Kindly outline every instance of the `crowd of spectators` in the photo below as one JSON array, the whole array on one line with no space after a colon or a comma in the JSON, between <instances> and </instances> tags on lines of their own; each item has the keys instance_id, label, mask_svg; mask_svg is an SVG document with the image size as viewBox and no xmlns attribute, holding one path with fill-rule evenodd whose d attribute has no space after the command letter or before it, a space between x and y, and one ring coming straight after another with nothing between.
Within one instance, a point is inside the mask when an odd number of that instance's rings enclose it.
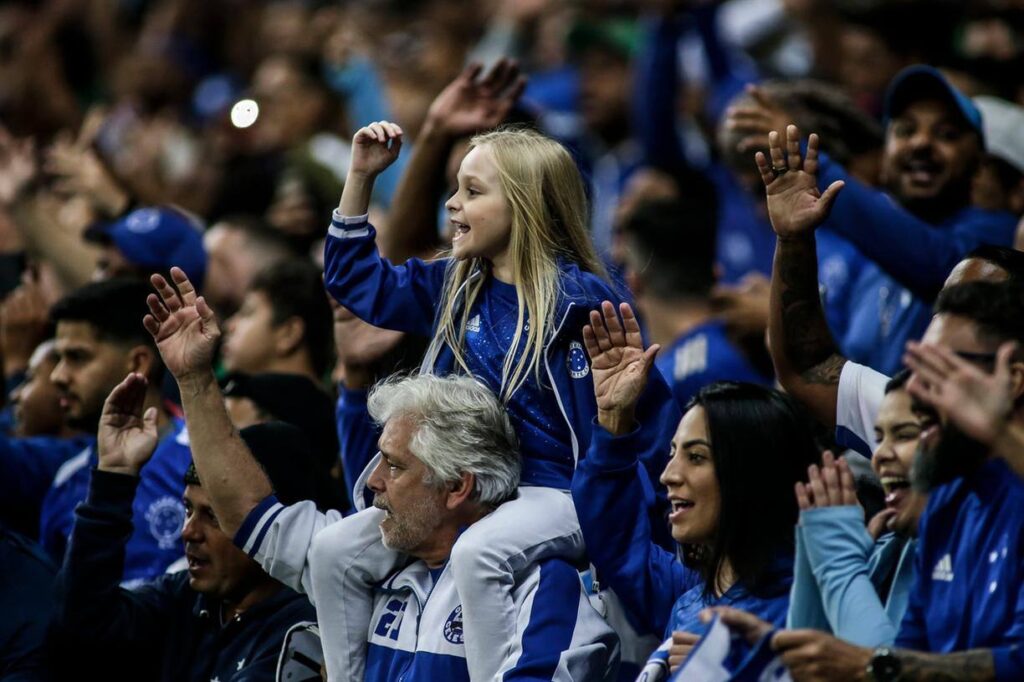
<instances>
[{"instance_id":1,"label":"crowd of spectators","mask_svg":"<svg viewBox=\"0 0 1024 682\"><path fill-rule=\"evenodd\" d=\"M593 680L1022 681L1024 676L1024 5L1012 0L13 0L0 4L0 367L6 387L0 421L0 682L110 680L279 681Z\"/></svg>"}]
</instances>

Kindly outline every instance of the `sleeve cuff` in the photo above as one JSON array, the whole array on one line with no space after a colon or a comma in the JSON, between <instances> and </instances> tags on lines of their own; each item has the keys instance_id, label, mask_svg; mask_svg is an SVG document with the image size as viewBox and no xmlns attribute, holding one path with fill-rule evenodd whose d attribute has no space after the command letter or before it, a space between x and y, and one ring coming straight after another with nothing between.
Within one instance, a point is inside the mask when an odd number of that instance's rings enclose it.
<instances>
[{"instance_id":1,"label":"sleeve cuff","mask_svg":"<svg viewBox=\"0 0 1024 682\"><path fill-rule=\"evenodd\" d=\"M356 216L347 216L340 211L340 209L334 209L332 213L332 223L340 226L361 225L368 223L369 214L368 213Z\"/></svg>"},{"instance_id":2,"label":"sleeve cuff","mask_svg":"<svg viewBox=\"0 0 1024 682\"><path fill-rule=\"evenodd\" d=\"M233 538L233 543L247 553L250 557L254 557L258 551L263 540L278 514L285 508L274 495L269 495L252 509L246 517Z\"/></svg>"},{"instance_id":3,"label":"sleeve cuff","mask_svg":"<svg viewBox=\"0 0 1024 682\"><path fill-rule=\"evenodd\" d=\"M363 238L371 236L375 234L368 222L368 214L353 217L349 216L345 216L335 209L328 231L328 236L338 239L348 239Z\"/></svg>"},{"instance_id":4,"label":"sleeve cuff","mask_svg":"<svg viewBox=\"0 0 1024 682\"><path fill-rule=\"evenodd\" d=\"M812 528L816 526L826 526L838 523L843 524L853 521L860 525L864 525L863 513L859 507L854 505L843 505L808 509L800 512L800 525L806 528Z\"/></svg>"},{"instance_id":5,"label":"sleeve cuff","mask_svg":"<svg viewBox=\"0 0 1024 682\"><path fill-rule=\"evenodd\" d=\"M634 466L639 461L640 441L642 430L639 424L635 424L633 429L629 433L618 436L613 435L600 425L596 417L593 421L593 429L587 459L592 465L602 469L618 469Z\"/></svg>"},{"instance_id":6,"label":"sleeve cuff","mask_svg":"<svg viewBox=\"0 0 1024 682\"><path fill-rule=\"evenodd\" d=\"M91 509L102 512L130 518L132 514L132 507L140 478L131 475L94 469L91 474L86 503Z\"/></svg>"}]
</instances>

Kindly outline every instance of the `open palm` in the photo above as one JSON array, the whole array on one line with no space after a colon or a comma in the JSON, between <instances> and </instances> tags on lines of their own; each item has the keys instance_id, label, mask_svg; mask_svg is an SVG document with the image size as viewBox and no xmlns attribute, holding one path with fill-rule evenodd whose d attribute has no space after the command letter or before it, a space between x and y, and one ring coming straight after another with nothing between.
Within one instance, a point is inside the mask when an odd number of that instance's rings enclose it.
<instances>
[{"instance_id":1,"label":"open palm","mask_svg":"<svg viewBox=\"0 0 1024 682\"><path fill-rule=\"evenodd\" d=\"M145 317L144 324L154 338L164 363L168 370L179 380L192 375L211 373L215 347L221 334L213 312L203 297L197 296L194 287L181 269L174 266L170 272L177 290L160 275L153 275L151 281L157 291L157 295L151 294L147 300L151 313Z\"/></svg>"},{"instance_id":2,"label":"open palm","mask_svg":"<svg viewBox=\"0 0 1024 682\"><path fill-rule=\"evenodd\" d=\"M99 469L136 475L151 457L158 444L157 411L154 406L146 410L144 406L148 382L143 375L131 373L113 390L104 403L99 425L97 444Z\"/></svg>"},{"instance_id":3,"label":"open palm","mask_svg":"<svg viewBox=\"0 0 1024 682\"><path fill-rule=\"evenodd\" d=\"M773 229L779 237L790 238L811 231L825 221L838 194L844 183L840 181L833 182L823 193L818 190L818 135L812 134L808 141L806 159L801 158L799 146L800 134L795 124L786 128L786 149L784 154L779 134L774 130L769 134L770 164L763 152L758 152L755 157L766 191L768 213Z\"/></svg>"},{"instance_id":4,"label":"open palm","mask_svg":"<svg viewBox=\"0 0 1024 682\"><path fill-rule=\"evenodd\" d=\"M998 351L993 372L989 373L945 347L927 343L910 342L905 360L914 375L906 387L913 397L930 405L946 416L966 434L983 443L992 445L1011 415L1014 404L1013 380L1011 365L1016 346L1012 342L1003 344Z\"/></svg>"},{"instance_id":5,"label":"open palm","mask_svg":"<svg viewBox=\"0 0 1024 682\"><path fill-rule=\"evenodd\" d=\"M583 328L584 344L591 359L595 394L598 410L607 412L632 410L646 386L649 371L659 347L656 343L645 351L638 322L630 306L625 303L620 303L621 324L612 302L604 301L601 312L590 311L590 324Z\"/></svg>"},{"instance_id":6,"label":"open palm","mask_svg":"<svg viewBox=\"0 0 1024 682\"><path fill-rule=\"evenodd\" d=\"M502 122L525 87L525 78L520 76L518 67L512 60L502 58L481 77L482 67L479 63L471 64L436 97L429 109L429 118L453 137L459 137L495 127Z\"/></svg>"}]
</instances>

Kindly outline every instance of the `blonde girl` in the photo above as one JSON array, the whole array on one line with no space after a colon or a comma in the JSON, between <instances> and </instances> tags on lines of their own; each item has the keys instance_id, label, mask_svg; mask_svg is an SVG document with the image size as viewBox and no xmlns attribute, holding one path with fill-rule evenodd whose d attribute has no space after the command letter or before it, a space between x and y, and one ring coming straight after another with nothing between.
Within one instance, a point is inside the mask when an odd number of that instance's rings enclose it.
<instances>
[{"instance_id":1,"label":"blonde girl","mask_svg":"<svg viewBox=\"0 0 1024 682\"><path fill-rule=\"evenodd\" d=\"M446 570L452 570L462 599L466 654L472 680L492 680L515 665L515 610L510 590L516 570L541 558L557 556L579 561L583 555L582 538L569 490L577 460L587 451L596 410L590 366L582 343L582 329L601 302L624 299L610 283L587 234L587 208L582 179L567 149L536 132L522 129L493 131L474 137L459 170L457 190L446 204L453 235L451 253L431 262L412 259L397 267L380 258L367 214L374 179L398 157L403 131L393 123L379 122L358 130L353 139L352 160L339 207L334 213L325 248L325 283L331 296L371 325L432 337L422 368L427 373L468 373L488 385L506 406L520 442L522 471L519 497L502 505L459 537ZM386 549L366 552L355 568L350 558L330 556L330 535L356 532L379 535L380 509L369 509L326 529L315 541L323 549L325 590L343 592L344 628L348 652L343 654L346 677L362 674L357 649L368 628L349 593L364 591L368 620L370 584L386 575L396 560ZM678 411L658 373L639 408L638 421L652 430L678 421ZM663 461L648 465L655 481Z\"/></svg>"}]
</instances>

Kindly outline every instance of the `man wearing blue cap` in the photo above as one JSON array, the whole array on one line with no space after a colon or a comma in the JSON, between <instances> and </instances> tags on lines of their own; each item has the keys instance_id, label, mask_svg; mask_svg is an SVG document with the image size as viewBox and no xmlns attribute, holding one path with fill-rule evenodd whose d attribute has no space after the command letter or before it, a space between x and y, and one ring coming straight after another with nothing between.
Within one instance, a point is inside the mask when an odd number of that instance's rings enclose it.
<instances>
[{"instance_id":1,"label":"man wearing blue cap","mask_svg":"<svg viewBox=\"0 0 1024 682\"><path fill-rule=\"evenodd\" d=\"M900 72L891 84L885 102L886 134L880 174L885 193L862 184L823 154L818 178L820 191L839 179L845 182L845 190L839 195L826 226L855 245L873 263L865 268L855 286L849 328L840 344L848 356L883 373L894 374L902 365L901 358L906 340L919 338L931 317L931 303L952 269L971 250L983 244L1011 246L1015 221L1009 213L984 210L970 206L972 179L983 157L984 141L981 114L977 107L931 66L917 65Z\"/></svg>"},{"instance_id":2,"label":"man wearing blue cap","mask_svg":"<svg viewBox=\"0 0 1024 682\"><path fill-rule=\"evenodd\" d=\"M839 180L846 184L824 226L851 243L870 260L852 286L847 330L838 343L846 357L890 376L900 369L905 342L920 337L931 316L930 305L951 271L970 251L984 244L1011 246L1016 222L1008 212L984 210L970 205L972 180L983 156L984 142L981 113L976 106L932 67L920 65L907 68L895 78L885 99L886 135L880 174L885 191L866 186L825 154L820 155L817 186L821 192ZM773 283L785 298L817 304L818 290L798 291L788 283L809 281L816 277L816 247L813 231L776 245L776 269L782 276ZM801 338L801 358L794 358L797 371L814 370L813 382L837 384L843 364L819 367L831 340L808 330L796 314L784 317L791 338ZM785 156L768 171L775 177L790 170ZM799 155L799 144L789 156Z\"/></svg>"},{"instance_id":3,"label":"man wearing blue cap","mask_svg":"<svg viewBox=\"0 0 1024 682\"><path fill-rule=\"evenodd\" d=\"M168 273L171 266L179 266L196 281L203 282L206 273L207 257L203 245L203 226L195 219L178 209L166 205L135 209L114 222L94 224L85 233L85 240L99 244L101 249L93 279L98 281L122 276L145 280L153 271Z\"/></svg>"}]
</instances>

